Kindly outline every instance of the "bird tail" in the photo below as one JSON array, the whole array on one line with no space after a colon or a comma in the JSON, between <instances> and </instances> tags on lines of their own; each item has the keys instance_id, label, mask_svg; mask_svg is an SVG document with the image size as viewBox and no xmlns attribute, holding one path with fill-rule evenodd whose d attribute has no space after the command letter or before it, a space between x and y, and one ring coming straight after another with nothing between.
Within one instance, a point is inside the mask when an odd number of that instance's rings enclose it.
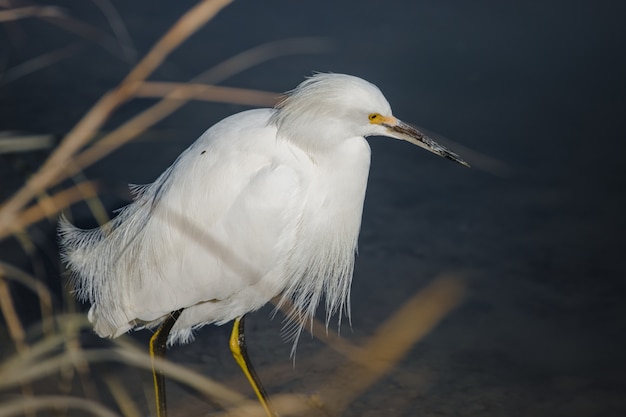
<instances>
[{"instance_id":1,"label":"bird tail","mask_svg":"<svg viewBox=\"0 0 626 417\"><path fill-rule=\"evenodd\" d=\"M112 271L111 258L102 252L108 247L106 240L107 231L112 227L111 223L98 228L87 230L77 228L63 215L59 220L58 231L59 243L61 250L61 259L66 264L70 274L70 283L77 298L83 302L90 301L91 307L88 317L94 326L95 331L102 337L115 337L131 328L126 317L119 317L120 310L110 312L108 308L101 309L99 304L109 299L110 276Z\"/></svg>"},{"instance_id":2,"label":"bird tail","mask_svg":"<svg viewBox=\"0 0 626 417\"><path fill-rule=\"evenodd\" d=\"M61 250L61 259L67 266L71 274L71 283L77 297L82 301L90 301L92 304L95 300L95 289L93 275L87 272L90 268L89 264L92 257L93 250L104 237L100 229L85 230L75 227L63 214L59 221L58 229L59 243Z\"/></svg>"}]
</instances>

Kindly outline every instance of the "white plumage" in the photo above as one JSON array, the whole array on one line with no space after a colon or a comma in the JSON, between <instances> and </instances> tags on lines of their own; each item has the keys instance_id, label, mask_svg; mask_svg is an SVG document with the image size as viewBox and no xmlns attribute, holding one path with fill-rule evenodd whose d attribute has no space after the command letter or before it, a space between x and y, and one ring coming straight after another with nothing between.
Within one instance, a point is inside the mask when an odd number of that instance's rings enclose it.
<instances>
[{"instance_id":1,"label":"white plumage","mask_svg":"<svg viewBox=\"0 0 626 417\"><path fill-rule=\"evenodd\" d=\"M305 81L274 109L249 110L226 118L209 129L194 143L152 184L135 188L136 199L107 225L95 230L81 230L62 220L60 229L64 258L73 274L75 288L79 297L92 303L89 316L98 335L115 338L133 328L158 326L170 312L184 308L169 337L169 343L189 341L194 329L210 323L222 324L259 308L276 296L291 300L297 308L290 317L310 318L324 295L328 318L332 313L349 314L349 292L370 162L370 149L364 136L383 135L406 140L464 164L460 158L392 116L389 104L377 87L357 77L338 74L318 74ZM296 340L302 328L298 324L292 335Z\"/></svg>"}]
</instances>

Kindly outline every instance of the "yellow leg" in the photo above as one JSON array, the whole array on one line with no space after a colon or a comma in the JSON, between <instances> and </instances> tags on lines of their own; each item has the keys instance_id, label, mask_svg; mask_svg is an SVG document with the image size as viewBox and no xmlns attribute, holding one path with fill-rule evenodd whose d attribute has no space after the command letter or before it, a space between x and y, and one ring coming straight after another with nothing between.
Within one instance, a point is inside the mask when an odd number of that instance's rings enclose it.
<instances>
[{"instance_id":1,"label":"yellow leg","mask_svg":"<svg viewBox=\"0 0 626 417\"><path fill-rule=\"evenodd\" d=\"M149 350L152 362L152 370L154 383L156 403L157 417L167 417L165 386L164 374L159 370L156 369L155 358L164 358L165 356L167 340L170 332L183 310L183 308L174 312L172 312L153 335L150 340Z\"/></svg>"},{"instance_id":2,"label":"yellow leg","mask_svg":"<svg viewBox=\"0 0 626 417\"><path fill-rule=\"evenodd\" d=\"M234 358L242 370L257 396L259 401L267 413L268 417L276 417L277 415L272 409L269 403L268 397L257 375L252 366L247 354L244 331L244 315L234 321L233 329L231 334L230 343L230 349Z\"/></svg>"}]
</instances>

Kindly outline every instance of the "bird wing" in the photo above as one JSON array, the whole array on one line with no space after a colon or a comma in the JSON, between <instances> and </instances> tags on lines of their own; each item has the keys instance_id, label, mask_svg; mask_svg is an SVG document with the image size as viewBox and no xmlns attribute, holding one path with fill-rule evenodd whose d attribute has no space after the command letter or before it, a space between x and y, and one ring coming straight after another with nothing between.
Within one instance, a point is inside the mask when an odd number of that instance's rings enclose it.
<instances>
[{"instance_id":1,"label":"bird wing","mask_svg":"<svg viewBox=\"0 0 626 417\"><path fill-rule=\"evenodd\" d=\"M131 328L135 323L154 321L178 309L205 303L215 303L214 317L199 317L197 323L223 321L231 312L218 309L220 302L231 302L234 295L247 291L246 311L260 307L281 291L287 278L281 272L282 264L295 244L299 220L302 213L303 165L293 161L299 157L285 144L276 141L275 128L266 125L270 110L245 112L228 118L211 128L181 155L172 166L151 185L141 190L135 202L123 210L109 227L112 231L107 235L92 230L82 246L74 243L75 250L66 251L72 268L77 271L77 286L93 304L90 316L98 333L102 335L117 335Z\"/></svg>"}]
</instances>

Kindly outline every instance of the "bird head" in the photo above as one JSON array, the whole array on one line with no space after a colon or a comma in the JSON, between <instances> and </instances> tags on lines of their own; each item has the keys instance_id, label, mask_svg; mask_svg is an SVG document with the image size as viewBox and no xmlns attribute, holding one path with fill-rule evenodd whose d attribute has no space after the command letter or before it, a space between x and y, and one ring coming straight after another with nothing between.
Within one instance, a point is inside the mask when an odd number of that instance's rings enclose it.
<instances>
[{"instance_id":1,"label":"bird head","mask_svg":"<svg viewBox=\"0 0 626 417\"><path fill-rule=\"evenodd\" d=\"M343 74L317 73L303 82L287 94L286 98L278 104L270 122L276 125L279 137L292 142L308 150L321 151L329 150L341 140L354 137L385 136L407 141L436 154L469 167L458 155L437 143L414 127L395 118L392 114L391 107L381 91L375 85L357 77Z\"/></svg>"}]
</instances>

